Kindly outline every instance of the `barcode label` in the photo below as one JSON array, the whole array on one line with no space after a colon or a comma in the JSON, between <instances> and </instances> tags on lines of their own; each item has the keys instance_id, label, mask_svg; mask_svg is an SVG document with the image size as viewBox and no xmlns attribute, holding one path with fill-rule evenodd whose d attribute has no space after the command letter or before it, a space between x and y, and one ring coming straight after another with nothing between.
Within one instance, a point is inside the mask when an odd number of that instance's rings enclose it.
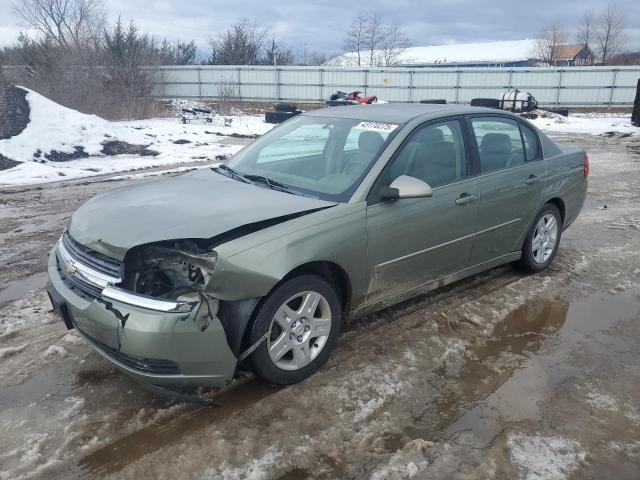
<instances>
[{"instance_id":1,"label":"barcode label","mask_svg":"<svg viewBox=\"0 0 640 480\"><path fill-rule=\"evenodd\" d=\"M389 133L395 130L399 126L396 124L387 123L383 122L363 121L358 124L353 128L372 131L386 132Z\"/></svg>"}]
</instances>

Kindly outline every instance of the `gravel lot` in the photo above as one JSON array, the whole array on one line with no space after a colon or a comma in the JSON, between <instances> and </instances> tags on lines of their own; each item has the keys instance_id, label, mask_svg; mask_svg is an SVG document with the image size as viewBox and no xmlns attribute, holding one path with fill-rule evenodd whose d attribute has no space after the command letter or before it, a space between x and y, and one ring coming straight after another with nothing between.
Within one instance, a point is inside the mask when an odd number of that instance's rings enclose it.
<instances>
[{"instance_id":1,"label":"gravel lot","mask_svg":"<svg viewBox=\"0 0 640 480\"><path fill-rule=\"evenodd\" d=\"M268 387L246 375L221 392L199 392L216 399L218 407L198 407L174 403L150 393L111 367L54 317L44 291L46 256L71 214L83 201L103 190L140 181L136 178L112 181L107 177L37 186L4 188L0 194L0 478L264 478L299 479L305 478L556 479L639 479L640 469L640 138L555 134L556 141L588 147L591 160L590 194L580 218L564 235L557 258L549 271L528 277L505 266L381 312L349 328L326 368L303 383L284 389Z\"/></svg>"}]
</instances>

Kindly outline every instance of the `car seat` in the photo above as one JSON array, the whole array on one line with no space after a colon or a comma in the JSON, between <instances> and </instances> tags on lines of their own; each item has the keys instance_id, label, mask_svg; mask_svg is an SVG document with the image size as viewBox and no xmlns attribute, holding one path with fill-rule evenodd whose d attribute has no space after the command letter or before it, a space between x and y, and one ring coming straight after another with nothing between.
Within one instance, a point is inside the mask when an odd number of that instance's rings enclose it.
<instances>
[{"instance_id":1,"label":"car seat","mask_svg":"<svg viewBox=\"0 0 640 480\"><path fill-rule=\"evenodd\" d=\"M479 151L480 155L481 171L486 172L497 170L505 168L510 164L512 155L512 144L509 135L501 133L488 133L483 136Z\"/></svg>"}]
</instances>

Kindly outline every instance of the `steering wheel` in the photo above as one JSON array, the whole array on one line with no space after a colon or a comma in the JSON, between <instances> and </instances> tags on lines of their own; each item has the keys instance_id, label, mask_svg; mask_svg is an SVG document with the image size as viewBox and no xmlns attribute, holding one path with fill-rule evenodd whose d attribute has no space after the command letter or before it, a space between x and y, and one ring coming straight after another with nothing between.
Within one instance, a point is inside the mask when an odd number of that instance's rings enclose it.
<instances>
[{"instance_id":1,"label":"steering wheel","mask_svg":"<svg viewBox=\"0 0 640 480\"><path fill-rule=\"evenodd\" d=\"M368 166L368 162L363 161L359 160L353 160L348 162L343 169L343 173L347 175L352 178L357 178L361 173L365 171Z\"/></svg>"}]
</instances>

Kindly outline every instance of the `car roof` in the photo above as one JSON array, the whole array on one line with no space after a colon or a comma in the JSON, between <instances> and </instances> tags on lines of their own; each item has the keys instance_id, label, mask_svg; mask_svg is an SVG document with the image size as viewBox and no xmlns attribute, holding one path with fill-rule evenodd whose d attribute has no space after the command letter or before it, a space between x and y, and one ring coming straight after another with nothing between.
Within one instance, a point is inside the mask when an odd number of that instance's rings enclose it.
<instances>
[{"instance_id":1,"label":"car roof","mask_svg":"<svg viewBox=\"0 0 640 480\"><path fill-rule=\"evenodd\" d=\"M371 104L330 107L307 111L303 115L313 117L340 118L367 121L389 122L399 124L404 124L418 117L424 117L424 119L435 118L453 115L487 113L511 115L508 111L461 105L406 103L389 103L387 104Z\"/></svg>"}]
</instances>

